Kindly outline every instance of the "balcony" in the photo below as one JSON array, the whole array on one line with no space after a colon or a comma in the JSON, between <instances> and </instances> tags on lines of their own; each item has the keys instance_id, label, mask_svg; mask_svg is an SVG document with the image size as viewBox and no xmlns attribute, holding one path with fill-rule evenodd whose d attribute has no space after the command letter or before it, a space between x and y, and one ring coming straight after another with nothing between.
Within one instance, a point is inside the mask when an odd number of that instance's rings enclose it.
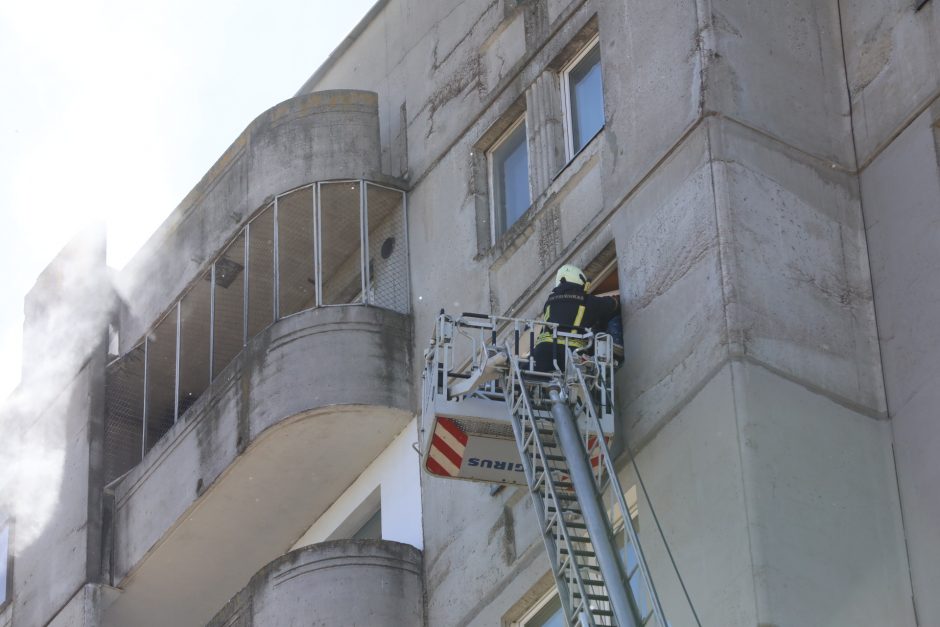
<instances>
[{"instance_id":1,"label":"balcony","mask_svg":"<svg viewBox=\"0 0 940 627\"><path fill-rule=\"evenodd\" d=\"M380 171L377 98L370 92L336 91L296 97L265 112L252 123L116 280L124 304L112 323L111 349L121 353L107 366L103 470L107 496L104 572L123 592L107 612L107 625L203 625L265 564L285 553L412 419L411 319L405 193Z\"/></svg>"},{"instance_id":2,"label":"balcony","mask_svg":"<svg viewBox=\"0 0 940 627\"><path fill-rule=\"evenodd\" d=\"M124 591L108 612L108 624L161 625L204 624L266 563L284 553L411 420L410 316L380 308L349 305L310 309L282 319L260 332L170 429L114 488L114 531L111 564L113 583Z\"/></svg>"},{"instance_id":3,"label":"balcony","mask_svg":"<svg viewBox=\"0 0 940 627\"><path fill-rule=\"evenodd\" d=\"M423 597L421 579L421 552L409 545L385 541L363 540L342 540L308 546L289 553L269 564L252 578L250 584L234 597L209 623L209 627L311 624L326 625L391 625L410 627L423 625Z\"/></svg>"}]
</instances>

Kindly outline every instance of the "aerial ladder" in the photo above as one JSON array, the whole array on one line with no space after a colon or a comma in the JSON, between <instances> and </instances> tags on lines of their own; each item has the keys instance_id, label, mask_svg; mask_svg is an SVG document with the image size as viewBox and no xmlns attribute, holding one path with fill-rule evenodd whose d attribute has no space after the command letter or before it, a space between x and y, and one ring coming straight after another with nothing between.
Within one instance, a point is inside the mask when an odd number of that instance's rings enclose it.
<instances>
[{"instance_id":1,"label":"aerial ladder","mask_svg":"<svg viewBox=\"0 0 940 627\"><path fill-rule=\"evenodd\" d=\"M438 477L527 486L533 503L567 626L668 627L609 451L615 425L613 342L608 334L570 334L547 322L468 313L453 317L441 311L425 359L422 407L427 435L422 452L423 468ZM551 332L557 348L553 373L537 372L527 354L538 333ZM623 547L618 548L615 533L621 527Z\"/></svg>"}]
</instances>

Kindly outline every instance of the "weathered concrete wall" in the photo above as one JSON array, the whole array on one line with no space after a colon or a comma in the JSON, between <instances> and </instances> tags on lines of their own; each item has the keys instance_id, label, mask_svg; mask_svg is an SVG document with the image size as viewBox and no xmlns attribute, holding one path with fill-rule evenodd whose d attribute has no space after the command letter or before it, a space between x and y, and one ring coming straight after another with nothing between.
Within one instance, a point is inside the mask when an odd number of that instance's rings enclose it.
<instances>
[{"instance_id":1,"label":"weathered concrete wall","mask_svg":"<svg viewBox=\"0 0 940 627\"><path fill-rule=\"evenodd\" d=\"M916 608L920 625L940 623L940 601L935 593L940 586L940 502L936 490L940 467L933 452L940 438L935 416L939 399L933 386L940 364L937 357L940 343L936 322L940 300L940 287L936 270L940 261L940 132L935 125L940 118L940 38L940 6L933 0L916 13L911 3L898 0L872 4L850 0L843 7L846 59L860 174L862 202L865 213L888 406L892 421L895 454Z\"/></svg>"},{"instance_id":2,"label":"weathered concrete wall","mask_svg":"<svg viewBox=\"0 0 940 627\"><path fill-rule=\"evenodd\" d=\"M249 217L277 194L317 180L363 178L382 181L376 93L344 90L323 92L297 97L269 109L253 121L120 273L117 279L118 289L126 305L121 322L122 353L135 345L147 329L183 291L186 286L204 272L208 264L235 235Z\"/></svg>"},{"instance_id":3,"label":"weathered concrete wall","mask_svg":"<svg viewBox=\"0 0 940 627\"><path fill-rule=\"evenodd\" d=\"M119 590L106 585L89 583L81 587L67 604L48 625L48 627L98 627L101 623L101 618L105 610L120 594Z\"/></svg>"},{"instance_id":4,"label":"weathered concrete wall","mask_svg":"<svg viewBox=\"0 0 940 627\"><path fill-rule=\"evenodd\" d=\"M863 203L867 226L888 404L892 420L896 461L918 618L921 625L940 624L940 601L935 593L940 587L940 499L937 488L940 477L940 462L936 454L940 441L940 424L937 420L940 392L935 384L940 367L940 331L936 323L940 316L940 222L940 130L931 124L940 119L940 109L936 104L922 114L876 157L861 175Z\"/></svg>"},{"instance_id":5,"label":"weathered concrete wall","mask_svg":"<svg viewBox=\"0 0 940 627\"><path fill-rule=\"evenodd\" d=\"M103 478L102 439L103 435L104 375L107 346L107 326L112 294L107 275L103 231L97 229L77 236L46 268L27 297L24 336L24 371L21 385L4 406L0 460L5 471L0 474L0 509L14 519L12 589L14 626L46 625L84 582L99 578L101 527L100 501Z\"/></svg>"},{"instance_id":6,"label":"weathered concrete wall","mask_svg":"<svg viewBox=\"0 0 940 627\"><path fill-rule=\"evenodd\" d=\"M378 625L417 627L424 625L421 577L421 552L410 545L386 541L364 540L342 540L316 544L289 552L261 569L251 580L248 586L237 595L209 623L209 627L289 625L347 625L351 627L370 627Z\"/></svg>"},{"instance_id":7,"label":"weathered concrete wall","mask_svg":"<svg viewBox=\"0 0 940 627\"><path fill-rule=\"evenodd\" d=\"M858 448L839 469L842 480L861 475L872 480L847 482L847 513L863 502L886 513L884 520L838 518L838 523L857 527L852 541L832 548L812 568L839 581L828 590L846 594L854 588L854 556L870 540L887 548L886 567L897 584L878 591L863 581L866 609L880 605L907 618L903 587L905 559L898 537L897 498L884 474L868 475L866 454L884 460L891 438L880 420L886 413L843 62L839 5L809 1L758 7L743 2L571 3L446 2L430 7L392 0L341 56L304 88L363 87L380 92L382 125L406 126L407 150L397 155L399 130L383 131L383 150L390 160L407 160L417 350L422 346L438 310L531 314L540 306L551 273L563 260L584 264L612 239L617 246L629 361L619 375L622 423L635 447L659 445L651 499L665 499L675 526L675 544L709 624L797 623L806 620L802 610L785 611L788 588L804 585L799 563L784 559L777 535L789 533L790 519L771 520L764 497L745 494L744 485L765 491L778 477L765 469L779 453L768 445L737 463L700 462L703 488L724 496L713 510L670 498L685 491L671 466L684 458L663 439L692 437L705 418L688 408L732 368L762 368L774 373L769 381L752 376L724 386L703 424L724 425L704 457L747 440L746 425L796 419L743 410L748 399L778 399L786 391L825 399L825 407L811 407L815 420L799 426L809 452L814 438L837 447L840 436ZM424 501L428 618L431 624L483 624L516 606L508 591L532 595L543 575L531 550L538 542L526 500L516 491L491 497L484 487L424 478ZM566 168L546 176L545 128L528 110L525 116L538 138L529 140L533 208L491 248L485 237L486 189L479 151L503 124L528 106L549 106L543 73L596 15L601 47L606 126L599 136ZM734 534L703 535L690 512L718 521L722 511L739 523ZM841 625L861 616L819 596L805 606ZM827 513L802 528L809 546L825 545ZM743 554L720 582L709 571L717 562ZM833 473L827 459L799 459L808 472ZM746 523L751 514L767 517L772 533ZM667 597L678 588L666 578ZM679 608L676 625L689 619Z\"/></svg>"},{"instance_id":8,"label":"weathered concrete wall","mask_svg":"<svg viewBox=\"0 0 940 627\"><path fill-rule=\"evenodd\" d=\"M413 402L408 348L412 342L409 317L377 308L349 306L314 309L285 318L262 332L216 380L182 421L177 423L115 489L114 580L125 592L108 612L108 624L162 625L203 623L264 564L288 549L410 421Z\"/></svg>"},{"instance_id":9,"label":"weathered concrete wall","mask_svg":"<svg viewBox=\"0 0 940 627\"><path fill-rule=\"evenodd\" d=\"M885 0L881 2L867 2L863 0L841 0L846 65L852 102L854 129L860 167L866 166L891 142L904 127L940 96L940 73L937 62L940 57L940 10L935 0L931 0L920 11L914 12L913 3L906 0Z\"/></svg>"}]
</instances>

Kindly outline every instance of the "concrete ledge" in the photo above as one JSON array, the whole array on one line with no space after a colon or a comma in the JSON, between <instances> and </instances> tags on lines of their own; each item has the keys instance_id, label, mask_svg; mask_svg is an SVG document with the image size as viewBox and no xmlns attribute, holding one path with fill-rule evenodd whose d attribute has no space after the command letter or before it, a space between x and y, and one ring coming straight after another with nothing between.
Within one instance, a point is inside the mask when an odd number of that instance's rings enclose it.
<instances>
[{"instance_id":1,"label":"concrete ledge","mask_svg":"<svg viewBox=\"0 0 940 627\"><path fill-rule=\"evenodd\" d=\"M209 623L209 627L310 624L364 626L374 625L423 626L422 556L420 551L410 545L387 541L365 540L342 540L315 544L291 552L273 561L252 577L250 584L237 594Z\"/></svg>"},{"instance_id":2,"label":"concrete ledge","mask_svg":"<svg viewBox=\"0 0 940 627\"><path fill-rule=\"evenodd\" d=\"M203 624L264 564L288 548L394 438L412 417L410 350L411 318L382 308L343 306L309 310L283 319L259 334L198 401L115 489L114 580L125 592L109 614L116 624ZM167 608L165 598L178 601Z\"/></svg>"}]
</instances>

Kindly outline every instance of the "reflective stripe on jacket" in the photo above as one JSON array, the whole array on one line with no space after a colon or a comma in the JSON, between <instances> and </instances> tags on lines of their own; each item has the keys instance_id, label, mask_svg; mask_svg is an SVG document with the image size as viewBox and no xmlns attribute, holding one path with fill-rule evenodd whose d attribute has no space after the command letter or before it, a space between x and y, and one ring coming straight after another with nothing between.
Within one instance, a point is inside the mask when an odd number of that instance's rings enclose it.
<instances>
[{"instance_id":1,"label":"reflective stripe on jacket","mask_svg":"<svg viewBox=\"0 0 940 627\"><path fill-rule=\"evenodd\" d=\"M588 330L603 331L608 321L619 310L619 301L613 297L598 297L584 293L583 286L562 282L549 296L545 304L542 317L544 321L558 324L558 332L581 334ZM557 343L561 345L565 344L578 349L586 344L585 340L573 338L557 338ZM553 341L553 334L551 330L545 330L537 336L536 344Z\"/></svg>"}]
</instances>

